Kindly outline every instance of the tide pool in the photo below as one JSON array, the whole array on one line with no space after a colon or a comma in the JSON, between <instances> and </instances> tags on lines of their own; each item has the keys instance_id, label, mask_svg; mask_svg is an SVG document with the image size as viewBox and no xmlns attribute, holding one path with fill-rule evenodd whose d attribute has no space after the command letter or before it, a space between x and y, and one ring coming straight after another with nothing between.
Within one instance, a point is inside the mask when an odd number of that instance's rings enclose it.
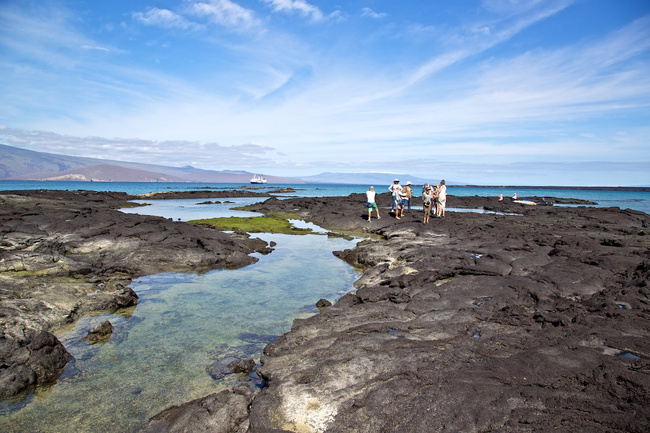
<instances>
[{"instance_id":1,"label":"tide pool","mask_svg":"<svg viewBox=\"0 0 650 433\"><path fill-rule=\"evenodd\" d=\"M295 236L268 234L255 234L265 240L276 242L275 251L268 255L257 255L260 262L237 270L218 270L200 274L170 273L147 276L134 280L132 286L140 298L137 307L114 314L104 314L80 319L72 329L58 336L74 358L56 384L31 395L20 403L0 403L0 432L137 432L149 418L170 405L179 404L230 387L237 379L234 374L215 381L206 370L209 365L227 356L259 358L265 345L289 330L294 319L318 313L315 304L321 297L333 301L353 289L353 283L361 276L358 272L333 255L332 251L350 248L357 242L320 235ZM110 340L105 344L92 346L81 339L91 327L106 320L110 320L115 329Z\"/></svg>"},{"instance_id":2,"label":"tide pool","mask_svg":"<svg viewBox=\"0 0 650 433\"><path fill-rule=\"evenodd\" d=\"M234 210L231 208L249 205L263 201L268 197L236 197L238 198L200 199L180 199L158 200L133 200L134 203L143 204L148 204L145 206L121 209L122 212L135 214L159 216L175 220L186 221L194 219L228 217L232 216L239 217L261 216L261 213Z\"/></svg>"}]
</instances>

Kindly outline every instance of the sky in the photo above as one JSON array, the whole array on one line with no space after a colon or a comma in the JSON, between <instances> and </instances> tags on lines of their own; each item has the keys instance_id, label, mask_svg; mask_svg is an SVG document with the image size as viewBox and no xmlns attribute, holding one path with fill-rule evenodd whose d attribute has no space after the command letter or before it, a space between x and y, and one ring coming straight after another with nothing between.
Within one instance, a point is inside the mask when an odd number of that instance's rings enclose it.
<instances>
[{"instance_id":1,"label":"sky","mask_svg":"<svg viewBox=\"0 0 650 433\"><path fill-rule=\"evenodd\" d=\"M497 185L650 185L650 0L341 0L336 2L320 0L0 0L0 143L25 149L68 155L217 170L243 170L270 175L298 177L326 173L390 172L463 183Z\"/></svg>"}]
</instances>

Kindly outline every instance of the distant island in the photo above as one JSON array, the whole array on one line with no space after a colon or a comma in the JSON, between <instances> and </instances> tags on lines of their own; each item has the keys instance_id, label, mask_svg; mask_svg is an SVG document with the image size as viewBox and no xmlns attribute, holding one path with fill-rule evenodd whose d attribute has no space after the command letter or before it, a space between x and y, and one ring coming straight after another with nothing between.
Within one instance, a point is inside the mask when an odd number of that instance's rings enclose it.
<instances>
[{"instance_id":1,"label":"distant island","mask_svg":"<svg viewBox=\"0 0 650 433\"><path fill-rule=\"evenodd\" d=\"M173 167L149 164L62 155L33 151L0 144L0 181L29 181L132 182L185 182L208 183L241 183L248 184L255 173L239 170L223 170L219 171L199 169L191 166ZM285 177L260 174L270 184L344 184L367 185L390 185L396 177L403 183L409 181L416 186L439 181L438 179L426 179L406 173L340 173L326 172L317 175L298 177ZM564 189L630 191L650 191L650 186L612 186L608 187L582 186L466 185L460 182L447 179L447 185L459 187L519 189Z\"/></svg>"}]
</instances>

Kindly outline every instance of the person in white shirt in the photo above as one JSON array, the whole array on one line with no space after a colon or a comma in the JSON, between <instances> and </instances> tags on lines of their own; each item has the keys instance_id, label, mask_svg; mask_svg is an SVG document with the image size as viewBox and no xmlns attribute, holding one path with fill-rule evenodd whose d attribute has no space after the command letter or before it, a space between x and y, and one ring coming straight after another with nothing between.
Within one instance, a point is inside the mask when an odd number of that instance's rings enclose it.
<instances>
[{"instance_id":1,"label":"person in white shirt","mask_svg":"<svg viewBox=\"0 0 650 433\"><path fill-rule=\"evenodd\" d=\"M407 212L411 213L411 200L413 192L411 187L412 183L409 181L407 181L406 185L403 190L404 196L405 205Z\"/></svg>"},{"instance_id":2,"label":"person in white shirt","mask_svg":"<svg viewBox=\"0 0 650 433\"><path fill-rule=\"evenodd\" d=\"M370 186L368 190L369 191L366 191L367 200L368 218L368 222L372 221L371 220L371 214L373 209L375 210L377 215L377 219L381 219L378 207L376 203L376 193L373 186Z\"/></svg>"},{"instance_id":3,"label":"person in white shirt","mask_svg":"<svg viewBox=\"0 0 650 433\"><path fill-rule=\"evenodd\" d=\"M439 189L438 194L438 199L437 216L440 217L444 217L445 215L446 199L446 187L445 180L441 180Z\"/></svg>"},{"instance_id":4,"label":"person in white shirt","mask_svg":"<svg viewBox=\"0 0 650 433\"><path fill-rule=\"evenodd\" d=\"M395 179L393 184L392 184L387 188L392 194L393 200L391 210L394 210L397 218L399 219L399 210L401 207L402 192L403 188L399 183L399 179Z\"/></svg>"}]
</instances>

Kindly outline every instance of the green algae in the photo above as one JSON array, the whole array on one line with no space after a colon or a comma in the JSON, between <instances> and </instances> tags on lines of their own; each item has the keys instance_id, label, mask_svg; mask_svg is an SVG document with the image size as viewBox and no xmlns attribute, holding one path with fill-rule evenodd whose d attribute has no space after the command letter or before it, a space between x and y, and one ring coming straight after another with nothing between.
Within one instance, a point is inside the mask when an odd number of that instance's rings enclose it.
<instances>
[{"instance_id":1,"label":"green algae","mask_svg":"<svg viewBox=\"0 0 650 433\"><path fill-rule=\"evenodd\" d=\"M201 226L206 226L220 230L229 231L240 231L250 233L266 233L289 234L299 235L312 234L316 234L311 229L297 228L289 220L276 216L264 216L260 217L236 217L214 218L188 221L189 224Z\"/></svg>"}]
</instances>

